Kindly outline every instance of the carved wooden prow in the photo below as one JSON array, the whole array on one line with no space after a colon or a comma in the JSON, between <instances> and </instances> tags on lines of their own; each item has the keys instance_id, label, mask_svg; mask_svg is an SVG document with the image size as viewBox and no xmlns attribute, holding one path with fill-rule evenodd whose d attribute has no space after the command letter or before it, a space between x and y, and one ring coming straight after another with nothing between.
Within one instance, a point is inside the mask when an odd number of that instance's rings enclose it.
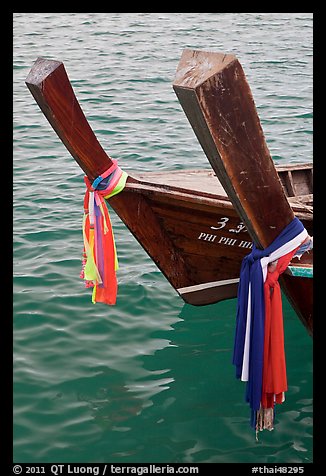
<instances>
[{"instance_id":1,"label":"carved wooden prow","mask_svg":"<svg viewBox=\"0 0 326 476\"><path fill-rule=\"evenodd\" d=\"M187 49L183 53L178 66L173 87L189 121L212 167L255 243L259 247L267 247L294 218L294 214L287 199L266 143L251 91L243 70L237 58L233 55ZM312 322L313 280L308 278L298 279L283 275L281 279L282 288L296 312L312 336Z\"/></svg>"},{"instance_id":2,"label":"carved wooden prow","mask_svg":"<svg viewBox=\"0 0 326 476\"><path fill-rule=\"evenodd\" d=\"M44 114L63 143L91 181L95 179L111 166L112 161L100 145L79 104L65 70L63 63L58 61L38 58L34 64L25 81L27 86ZM140 193L134 193L127 189L130 183L135 186L139 181L129 175L125 189L120 193L109 199L109 203L152 259L161 270L175 289L184 287L190 274L183 258L177 255L173 242L151 208L146 197Z\"/></svg>"},{"instance_id":3,"label":"carved wooden prow","mask_svg":"<svg viewBox=\"0 0 326 476\"><path fill-rule=\"evenodd\" d=\"M60 138L69 151L91 181L92 181L102 173L109 168L112 163L111 159L102 148L84 115L75 95L62 62L42 58L38 58L34 64L25 81L27 86L34 97L37 103Z\"/></svg>"},{"instance_id":4,"label":"carved wooden prow","mask_svg":"<svg viewBox=\"0 0 326 476\"><path fill-rule=\"evenodd\" d=\"M211 165L240 216L246 225L248 230L256 245L264 247L268 246L295 216L287 200L266 143L251 91L243 70L237 58L233 55L192 50L187 49L183 53L177 69L173 87L188 119Z\"/></svg>"}]
</instances>

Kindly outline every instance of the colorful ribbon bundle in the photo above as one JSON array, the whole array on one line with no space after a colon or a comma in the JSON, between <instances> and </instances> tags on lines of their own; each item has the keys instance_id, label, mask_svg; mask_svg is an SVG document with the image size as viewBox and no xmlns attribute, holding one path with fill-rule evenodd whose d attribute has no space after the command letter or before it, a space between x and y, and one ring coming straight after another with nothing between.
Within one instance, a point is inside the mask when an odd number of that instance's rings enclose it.
<instances>
[{"instance_id":1,"label":"colorful ribbon bundle","mask_svg":"<svg viewBox=\"0 0 326 476\"><path fill-rule=\"evenodd\" d=\"M101 302L111 305L116 304L117 288L116 270L118 269L118 263L112 227L108 209L105 200L109 198L123 190L128 175L119 168L116 160L111 159L113 163L108 170L98 177L91 184L87 177L83 177L87 187L84 199L83 235L84 241L83 266L80 277L85 280L85 287L93 287L92 303Z\"/></svg>"},{"instance_id":2,"label":"colorful ribbon bundle","mask_svg":"<svg viewBox=\"0 0 326 476\"><path fill-rule=\"evenodd\" d=\"M236 368L236 377L247 382L245 399L249 403L251 410L251 425L256 431L264 429L273 429L275 403L282 403L284 399L284 393L287 389L281 292L278 280L279 275L284 272L295 253L301 254L300 246L308 237L308 233L299 219L295 218L267 248L260 250L253 245L252 252L243 259L240 274L240 281L238 291L238 301L233 361Z\"/></svg>"}]
</instances>

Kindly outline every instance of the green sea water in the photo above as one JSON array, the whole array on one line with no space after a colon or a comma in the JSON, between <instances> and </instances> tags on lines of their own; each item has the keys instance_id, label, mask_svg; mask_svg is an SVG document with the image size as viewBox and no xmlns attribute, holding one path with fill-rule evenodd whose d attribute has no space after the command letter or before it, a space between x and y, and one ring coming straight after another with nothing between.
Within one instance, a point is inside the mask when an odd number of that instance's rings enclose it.
<instances>
[{"instance_id":1,"label":"green sea water","mask_svg":"<svg viewBox=\"0 0 326 476\"><path fill-rule=\"evenodd\" d=\"M249 425L249 409L244 400L244 384L236 380L231 362L235 323L236 299L200 308L185 304L116 215L112 216L120 264L118 300L114 307L91 303L91 297L79 278L82 251L83 173L52 130L23 82L37 56L63 61L83 110L103 147L127 171L171 171L189 168L208 168L208 162L179 104L171 86L183 48L203 49L235 54L242 64L251 87L271 154L276 163L312 162L312 13L14 13L14 428L14 462L221 463L309 463L313 461L312 341L284 297L284 317L288 386L285 403L277 408L275 431L261 434L258 443Z\"/></svg>"}]
</instances>

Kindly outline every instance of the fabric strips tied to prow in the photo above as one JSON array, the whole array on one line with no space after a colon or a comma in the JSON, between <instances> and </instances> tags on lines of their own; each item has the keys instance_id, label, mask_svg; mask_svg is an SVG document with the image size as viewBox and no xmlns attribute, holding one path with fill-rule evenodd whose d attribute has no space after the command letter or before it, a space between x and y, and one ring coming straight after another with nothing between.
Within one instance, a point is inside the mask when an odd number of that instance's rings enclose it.
<instances>
[{"instance_id":1,"label":"fabric strips tied to prow","mask_svg":"<svg viewBox=\"0 0 326 476\"><path fill-rule=\"evenodd\" d=\"M83 266L80 276L85 282L85 287L93 287L92 303L101 302L110 305L116 304L117 288L116 270L118 269L118 263L114 238L111 222L107 205L105 200L122 191L125 185L128 175L119 168L116 160L111 159L113 163L109 169L100 176L91 184L88 178L84 177L87 188L84 199L83 236L84 241Z\"/></svg>"},{"instance_id":2,"label":"fabric strips tied to prow","mask_svg":"<svg viewBox=\"0 0 326 476\"><path fill-rule=\"evenodd\" d=\"M310 238L301 221L295 217L290 223L268 247L262 250L258 249L253 245L252 252L244 258L241 266L238 299L233 361L236 368L236 377L241 380L247 382L245 399L249 403L251 410L251 425L256 431L264 429L273 429L274 411L274 404L284 402L284 393L287 389L287 384L284 345L283 323L281 290L278 281L280 274L284 272L293 257L301 252L301 244Z\"/></svg>"}]
</instances>

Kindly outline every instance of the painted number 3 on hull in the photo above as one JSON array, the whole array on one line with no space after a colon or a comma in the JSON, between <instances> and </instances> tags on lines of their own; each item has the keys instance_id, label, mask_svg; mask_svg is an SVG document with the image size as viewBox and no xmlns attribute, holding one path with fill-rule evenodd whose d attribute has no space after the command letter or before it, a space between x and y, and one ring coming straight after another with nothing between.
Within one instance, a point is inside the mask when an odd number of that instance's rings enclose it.
<instances>
[{"instance_id":1,"label":"painted number 3 on hull","mask_svg":"<svg viewBox=\"0 0 326 476\"><path fill-rule=\"evenodd\" d=\"M222 217L218 223L219 226L218 227L214 226L209 227L214 230L218 230L224 228L229 220L229 218L227 217ZM231 228L227 231L235 233L245 232L247 231L245 225L241 222L237 225L236 229Z\"/></svg>"}]
</instances>

